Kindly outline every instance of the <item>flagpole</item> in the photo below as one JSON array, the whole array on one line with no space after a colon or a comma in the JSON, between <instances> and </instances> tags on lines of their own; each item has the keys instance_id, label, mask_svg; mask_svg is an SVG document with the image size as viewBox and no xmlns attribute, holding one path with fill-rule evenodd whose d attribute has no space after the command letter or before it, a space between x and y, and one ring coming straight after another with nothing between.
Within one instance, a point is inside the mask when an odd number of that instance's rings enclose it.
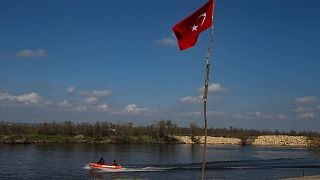
<instances>
[{"instance_id":1,"label":"flagpole","mask_svg":"<svg viewBox=\"0 0 320 180\"><path fill-rule=\"evenodd\" d=\"M213 15L212 16L212 20L211 33L211 37L207 53L206 60L206 70L205 83L203 93L203 101L204 125L204 129L205 135L203 151L202 164L202 168L201 179L204 180L206 159L207 143L207 102L208 86L209 80L210 66L211 50L213 46L214 36L214 30ZM213 6L213 13L214 15L214 8ZM214 6L214 2L213 5Z\"/></svg>"}]
</instances>

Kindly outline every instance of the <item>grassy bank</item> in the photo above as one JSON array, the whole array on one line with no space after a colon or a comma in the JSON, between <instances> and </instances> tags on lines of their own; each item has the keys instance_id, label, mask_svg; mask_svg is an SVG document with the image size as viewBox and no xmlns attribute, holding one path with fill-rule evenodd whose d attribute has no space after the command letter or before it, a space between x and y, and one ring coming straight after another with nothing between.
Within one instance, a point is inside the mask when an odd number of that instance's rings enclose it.
<instances>
[{"instance_id":1,"label":"grassy bank","mask_svg":"<svg viewBox=\"0 0 320 180\"><path fill-rule=\"evenodd\" d=\"M86 122L76 123L70 121L58 122L53 121L49 122L31 124L25 123L20 123L0 122L0 143L13 144L46 143L187 143L200 143L200 138L194 138L203 136L204 129L193 123L190 124L190 127L181 127L169 120L161 120L149 125L140 125L136 126L132 123L118 123L100 122L90 123ZM211 144L221 144L262 145L294 144L295 138L290 138L293 137L302 136L308 138L313 136L315 140L310 141L314 149L320 149L318 145L318 140L320 136L320 133L316 132L296 132L294 131L284 132L265 130L244 129L240 128L228 127L230 128L208 128L208 136L215 137L217 138L211 138L213 143ZM169 138L175 136L186 136L183 140L176 138ZM283 137L285 135L290 136L289 138ZM272 135L276 137L271 137Z\"/></svg>"},{"instance_id":2,"label":"grassy bank","mask_svg":"<svg viewBox=\"0 0 320 180\"><path fill-rule=\"evenodd\" d=\"M150 136L145 135L137 136L115 136L97 137L93 137L81 135L72 136L54 135L29 134L25 134L27 135L1 135L0 138L0 143L5 144L21 144L44 143L168 143L169 141L165 138L158 138Z\"/></svg>"}]
</instances>

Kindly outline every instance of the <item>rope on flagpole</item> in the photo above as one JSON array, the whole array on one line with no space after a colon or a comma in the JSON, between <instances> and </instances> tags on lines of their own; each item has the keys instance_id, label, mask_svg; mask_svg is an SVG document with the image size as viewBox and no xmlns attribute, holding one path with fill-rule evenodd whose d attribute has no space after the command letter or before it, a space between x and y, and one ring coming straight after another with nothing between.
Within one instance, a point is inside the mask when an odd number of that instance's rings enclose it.
<instances>
[{"instance_id":1,"label":"rope on flagpole","mask_svg":"<svg viewBox=\"0 0 320 180\"><path fill-rule=\"evenodd\" d=\"M210 66L211 50L213 45L214 37L214 28L213 17L212 17L211 36L211 37L210 41L206 58L206 70L205 83L203 93L203 105L204 111L203 109L204 115L204 129L205 135L203 151L202 164L202 168L201 179L204 180L205 170L206 159L207 141L207 102L208 86L209 80ZM214 13L214 8L213 11Z\"/></svg>"}]
</instances>

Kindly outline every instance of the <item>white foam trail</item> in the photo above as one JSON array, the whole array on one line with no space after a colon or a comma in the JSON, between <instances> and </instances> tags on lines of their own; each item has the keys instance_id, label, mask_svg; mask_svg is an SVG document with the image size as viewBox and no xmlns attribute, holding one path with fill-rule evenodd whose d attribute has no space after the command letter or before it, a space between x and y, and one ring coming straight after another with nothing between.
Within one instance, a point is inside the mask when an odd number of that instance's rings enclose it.
<instances>
[{"instance_id":1,"label":"white foam trail","mask_svg":"<svg viewBox=\"0 0 320 180\"><path fill-rule=\"evenodd\" d=\"M82 168L87 169L88 169L88 170L92 168L87 164Z\"/></svg>"},{"instance_id":2,"label":"white foam trail","mask_svg":"<svg viewBox=\"0 0 320 180\"><path fill-rule=\"evenodd\" d=\"M165 171L170 169L172 168L158 167L144 167L142 168L129 168L113 169L98 169L100 170L94 169L95 170L96 170L100 172L150 172L161 171ZM93 169L88 165L87 165L83 168L86 169Z\"/></svg>"},{"instance_id":3,"label":"white foam trail","mask_svg":"<svg viewBox=\"0 0 320 180\"><path fill-rule=\"evenodd\" d=\"M118 170L110 169L101 169L102 172L145 172L160 171L164 171L167 169L163 168L149 167L146 167L142 168L123 168Z\"/></svg>"}]
</instances>

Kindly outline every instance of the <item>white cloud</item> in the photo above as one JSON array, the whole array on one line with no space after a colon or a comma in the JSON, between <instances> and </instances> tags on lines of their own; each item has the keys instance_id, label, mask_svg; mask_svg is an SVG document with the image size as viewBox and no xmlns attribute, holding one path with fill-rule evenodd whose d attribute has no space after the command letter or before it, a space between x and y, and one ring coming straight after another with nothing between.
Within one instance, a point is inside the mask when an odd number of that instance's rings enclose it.
<instances>
[{"instance_id":1,"label":"white cloud","mask_svg":"<svg viewBox=\"0 0 320 180\"><path fill-rule=\"evenodd\" d=\"M208 93L222 92L226 90L225 86L224 88L220 83L212 83L208 85ZM198 88L198 91L203 92L204 87L200 87L202 88Z\"/></svg>"},{"instance_id":2,"label":"white cloud","mask_svg":"<svg viewBox=\"0 0 320 180\"><path fill-rule=\"evenodd\" d=\"M75 93L76 92L76 88L74 86L70 86L69 88L68 86L67 92L71 94Z\"/></svg>"},{"instance_id":3,"label":"white cloud","mask_svg":"<svg viewBox=\"0 0 320 180\"><path fill-rule=\"evenodd\" d=\"M300 104L309 104L316 103L318 100L318 98L314 96L306 96L308 97L304 97L296 98L296 102Z\"/></svg>"},{"instance_id":4,"label":"white cloud","mask_svg":"<svg viewBox=\"0 0 320 180\"><path fill-rule=\"evenodd\" d=\"M80 112L84 112L88 111L88 107L84 105L77 105L74 109Z\"/></svg>"},{"instance_id":5,"label":"white cloud","mask_svg":"<svg viewBox=\"0 0 320 180\"><path fill-rule=\"evenodd\" d=\"M19 101L20 102L33 104L37 104L42 102L42 98L36 93L34 92L32 92L28 94L24 94L19 96L12 97L15 99Z\"/></svg>"},{"instance_id":6,"label":"white cloud","mask_svg":"<svg viewBox=\"0 0 320 180\"><path fill-rule=\"evenodd\" d=\"M109 111L109 108L107 104L105 103L103 104L97 106L97 107L99 111L105 112Z\"/></svg>"},{"instance_id":7,"label":"white cloud","mask_svg":"<svg viewBox=\"0 0 320 180\"><path fill-rule=\"evenodd\" d=\"M18 96L7 94L9 93L4 93L0 92L0 101L14 102L18 103L34 105L39 105L50 104L50 102L48 101L43 100L40 96L40 95L34 92L32 92L28 94L16 95Z\"/></svg>"},{"instance_id":8,"label":"white cloud","mask_svg":"<svg viewBox=\"0 0 320 180\"><path fill-rule=\"evenodd\" d=\"M168 46L173 46L177 45L177 43L174 39L170 38L163 38L160 40L155 40L155 43L158 44Z\"/></svg>"},{"instance_id":9,"label":"white cloud","mask_svg":"<svg viewBox=\"0 0 320 180\"><path fill-rule=\"evenodd\" d=\"M232 116L237 119L242 119L247 118L243 115L241 114L243 113L236 113Z\"/></svg>"},{"instance_id":10,"label":"white cloud","mask_svg":"<svg viewBox=\"0 0 320 180\"><path fill-rule=\"evenodd\" d=\"M80 91L75 88L77 87L71 86L67 88L67 92L70 94L75 94L80 96L85 97L85 102L89 104L92 104L98 102L100 98L106 97L110 95L111 95L111 91L106 89L104 90L94 90L90 92L84 91ZM80 107L81 111L84 111L84 108L82 107ZM84 104L82 103L76 103L79 104Z\"/></svg>"},{"instance_id":11,"label":"white cloud","mask_svg":"<svg viewBox=\"0 0 320 180\"><path fill-rule=\"evenodd\" d=\"M58 104L60 106L64 108L67 108L79 111L85 111L85 109L89 109L86 106L86 104L81 104L80 102L76 101L63 100L63 101Z\"/></svg>"},{"instance_id":12,"label":"white cloud","mask_svg":"<svg viewBox=\"0 0 320 180\"><path fill-rule=\"evenodd\" d=\"M141 108L139 107L135 104L129 104L125 106L123 110L124 113L138 114L146 111L146 108Z\"/></svg>"},{"instance_id":13,"label":"white cloud","mask_svg":"<svg viewBox=\"0 0 320 180\"><path fill-rule=\"evenodd\" d=\"M90 103L95 103L99 100L98 99L97 97L88 97L87 99L86 97L86 102L92 104Z\"/></svg>"},{"instance_id":14,"label":"white cloud","mask_svg":"<svg viewBox=\"0 0 320 180\"><path fill-rule=\"evenodd\" d=\"M246 112L244 113L236 113L232 116L236 119L254 119L252 118L262 117L262 113L260 112Z\"/></svg>"},{"instance_id":15,"label":"white cloud","mask_svg":"<svg viewBox=\"0 0 320 180\"><path fill-rule=\"evenodd\" d=\"M220 111L208 111L207 114L209 116L223 116L227 114L226 112Z\"/></svg>"},{"instance_id":16,"label":"white cloud","mask_svg":"<svg viewBox=\"0 0 320 180\"><path fill-rule=\"evenodd\" d=\"M200 96L194 97L195 96L190 96L182 97L179 101L183 103L197 103L201 102L202 98L201 94Z\"/></svg>"},{"instance_id":17,"label":"white cloud","mask_svg":"<svg viewBox=\"0 0 320 180\"><path fill-rule=\"evenodd\" d=\"M202 113L198 111L191 111L187 112L180 112L176 114L182 116L187 117L191 117L198 116L202 115Z\"/></svg>"},{"instance_id":18,"label":"white cloud","mask_svg":"<svg viewBox=\"0 0 320 180\"><path fill-rule=\"evenodd\" d=\"M179 102L186 103L198 103L202 101L203 96L202 94L198 96L186 96L179 99ZM208 85L208 93L222 92L226 90L227 89L220 84L218 83L213 83ZM198 88L198 91L202 93L204 87L200 87L202 88ZM213 97L216 99L220 99L220 97Z\"/></svg>"},{"instance_id":19,"label":"white cloud","mask_svg":"<svg viewBox=\"0 0 320 180\"><path fill-rule=\"evenodd\" d=\"M109 90L95 90L91 92L90 95L90 96L95 97L106 97L110 95L111 95L111 91Z\"/></svg>"},{"instance_id":20,"label":"white cloud","mask_svg":"<svg viewBox=\"0 0 320 180\"><path fill-rule=\"evenodd\" d=\"M46 50L41 49L33 50L25 49L23 50L22 50L16 53L16 56L22 58L32 58L41 57L46 55Z\"/></svg>"},{"instance_id":21,"label":"white cloud","mask_svg":"<svg viewBox=\"0 0 320 180\"><path fill-rule=\"evenodd\" d=\"M65 100L61 102L60 105L60 106L65 107L72 107L72 104L67 100Z\"/></svg>"},{"instance_id":22,"label":"white cloud","mask_svg":"<svg viewBox=\"0 0 320 180\"><path fill-rule=\"evenodd\" d=\"M314 116L316 115L312 112L308 112L300 114L297 116L297 118L302 119L308 119L316 117Z\"/></svg>"},{"instance_id":23,"label":"white cloud","mask_svg":"<svg viewBox=\"0 0 320 180\"><path fill-rule=\"evenodd\" d=\"M99 110L97 111L101 111L105 112L108 111L108 105L104 103L105 104L97 105L91 105L97 101L97 98L93 97L88 97L85 102L77 101L71 101L65 100L58 104L60 105L60 106L69 110L74 110L80 112L89 112L89 111L93 112Z\"/></svg>"},{"instance_id":24,"label":"white cloud","mask_svg":"<svg viewBox=\"0 0 320 180\"><path fill-rule=\"evenodd\" d=\"M177 112L176 114L180 116L188 117L203 116L203 112L201 111L202 112L198 111L190 111L186 112ZM207 111L207 115L210 116L223 116L227 114L226 112L218 111Z\"/></svg>"},{"instance_id":25,"label":"white cloud","mask_svg":"<svg viewBox=\"0 0 320 180\"><path fill-rule=\"evenodd\" d=\"M102 97L106 97L111 95L111 91L106 89L104 90L93 90L92 92L82 91L77 91L76 87L72 86L71 86L67 88L67 92L71 94L74 94L75 93L81 96L92 97L100 98Z\"/></svg>"}]
</instances>

